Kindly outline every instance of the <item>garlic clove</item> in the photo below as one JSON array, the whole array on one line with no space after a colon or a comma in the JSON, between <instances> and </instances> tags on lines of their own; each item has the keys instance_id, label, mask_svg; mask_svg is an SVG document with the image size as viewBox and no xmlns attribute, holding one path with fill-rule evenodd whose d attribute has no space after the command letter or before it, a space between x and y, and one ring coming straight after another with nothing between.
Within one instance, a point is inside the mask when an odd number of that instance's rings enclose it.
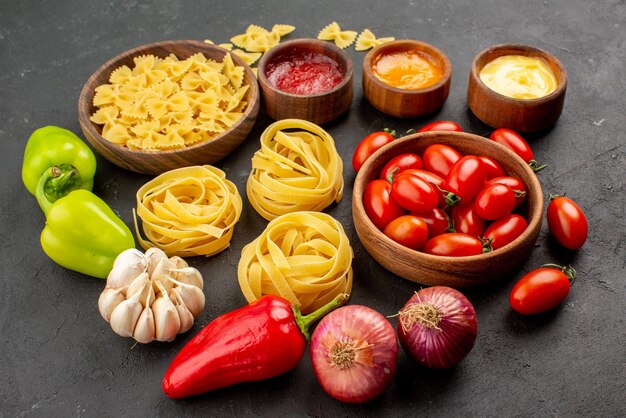
<instances>
[{"instance_id":1,"label":"garlic clove","mask_svg":"<svg viewBox=\"0 0 626 418\"><path fill-rule=\"evenodd\" d=\"M152 342L155 338L155 326L154 315L152 309L148 306L146 306L141 313L137 321L133 334L133 338L140 343L145 344Z\"/></svg>"},{"instance_id":2,"label":"garlic clove","mask_svg":"<svg viewBox=\"0 0 626 418\"><path fill-rule=\"evenodd\" d=\"M200 272L196 269L192 267L187 267L175 271L174 279L183 283L195 286L203 290L203 285L204 283L203 278Z\"/></svg>"},{"instance_id":3,"label":"garlic clove","mask_svg":"<svg viewBox=\"0 0 626 418\"><path fill-rule=\"evenodd\" d=\"M165 252L160 249L155 247L151 247L146 251L145 256L147 263L147 267L150 278L151 277L155 268L160 260L164 259L169 260Z\"/></svg>"},{"instance_id":4,"label":"garlic clove","mask_svg":"<svg viewBox=\"0 0 626 418\"><path fill-rule=\"evenodd\" d=\"M172 291L170 297L176 308L178 312L180 319L180 326L179 333L184 333L188 331L192 327L194 323L194 318L190 311L188 310L179 294Z\"/></svg>"},{"instance_id":5,"label":"garlic clove","mask_svg":"<svg viewBox=\"0 0 626 418\"><path fill-rule=\"evenodd\" d=\"M182 269L188 267L189 267L186 261L180 257L176 256L174 256L169 259L174 265L176 269Z\"/></svg>"},{"instance_id":6,"label":"garlic clove","mask_svg":"<svg viewBox=\"0 0 626 418\"><path fill-rule=\"evenodd\" d=\"M152 305L152 310L154 314L155 328L155 339L159 341L172 341L178 333L181 324L179 315L177 309L167 295L161 295L156 299Z\"/></svg>"},{"instance_id":7,"label":"garlic clove","mask_svg":"<svg viewBox=\"0 0 626 418\"><path fill-rule=\"evenodd\" d=\"M146 270L145 263L137 262L132 264L120 263L113 267L107 278L106 288L120 289L127 286L139 275Z\"/></svg>"},{"instance_id":8,"label":"garlic clove","mask_svg":"<svg viewBox=\"0 0 626 418\"><path fill-rule=\"evenodd\" d=\"M142 312L142 306L136 298L130 298L117 305L110 315L110 324L114 332L123 337L132 337L138 319Z\"/></svg>"},{"instance_id":9,"label":"garlic clove","mask_svg":"<svg viewBox=\"0 0 626 418\"><path fill-rule=\"evenodd\" d=\"M157 262L157 264L150 275L150 279L152 280L154 286L157 286L157 282L158 283L162 284L167 294L174 284L171 281L172 275L171 270L175 268L175 265L168 259L162 259Z\"/></svg>"},{"instance_id":10,"label":"garlic clove","mask_svg":"<svg viewBox=\"0 0 626 418\"><path fill-rule=\"evenodd\" d=\"M131 265L139 263L145 266L146 264L146 260L144 254L140 251L136 249L132 248L121 252L116 258L113 265L113 269L119 265Z\"/></svg>"},{"instance_id":11,"label":"garlic clove","mask_svg":"<svg viewBox=\"0 0 626 418\"><path fill-rule=\"evenodd\" d=\"M198 287L191 285L181 283L179 286L175 287L172 291L178 293L178 294L189 311L190 311L194 318L198 316L202 311L204 307L205 303L205 297L203 292Z\"/></svg>"},{"instance_id":12,"label":"garlic clove","mask_svg":"<svg viewBox=\"0 0 626 418\"><path fill-rule=\"evenodd\" d=\"M129 298L144 290L145 290L144 285L149 281L148 272L142 273L133 280L126 291L126 296Z\"/></svg>"},{"instance_id":13,"label":"garlic clove","mask_svg":"<svg viewBox=\"0 0 626 418\"><path fill-rule=\"evenodd\" d=\"M122 290L118 289L108 288L103 291L100 296L98 301L98 305L99 311L102 317L108 322L110 321L111 313L119 304L125 300Z\"/></svg>"}]
</instances>

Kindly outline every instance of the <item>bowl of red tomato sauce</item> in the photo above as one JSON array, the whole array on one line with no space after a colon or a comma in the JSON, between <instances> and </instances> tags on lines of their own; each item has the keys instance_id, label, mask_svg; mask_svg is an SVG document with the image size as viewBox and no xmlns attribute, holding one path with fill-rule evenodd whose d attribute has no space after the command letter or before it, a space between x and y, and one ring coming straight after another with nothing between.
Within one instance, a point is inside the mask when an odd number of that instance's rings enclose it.
<instances>
[{"instance_id":1,"label":"bowl of red tomato sauce","mask_svg":"<svg viewBox=\"0 0 626 418\"><path fill-rule=\"evenodd\" d=\"M258 78L267 114L274 119L278 120L291 118L302 119L318 124L322 124L334 120L348 111L352 102L353 94L353 65L349 56L333 44L313 39L297 39L279 44L264 55L258 66Z\"/></svg>"},{"instance_id":2,"label":"bowl of red tomato sauce","mask_svg":"<svg viewBox=\"0 0 626 418\"><path fill-rule=\"evenodd\" d=\"M399 276L424 285L443 285L458 288L470 287L494 281L511 274L528 258L541 230L543 206L543 192L536 175L524 160L502 145L471 133L438 131L413 134L390 142L370 156L360 168L354 183L352 205L355 228L361 242L370 255L384 267ZM409 160L408 156L412 156L411 161L420 165L411 168L403 167L404 162Z\"/></svg>"}]
</instances>

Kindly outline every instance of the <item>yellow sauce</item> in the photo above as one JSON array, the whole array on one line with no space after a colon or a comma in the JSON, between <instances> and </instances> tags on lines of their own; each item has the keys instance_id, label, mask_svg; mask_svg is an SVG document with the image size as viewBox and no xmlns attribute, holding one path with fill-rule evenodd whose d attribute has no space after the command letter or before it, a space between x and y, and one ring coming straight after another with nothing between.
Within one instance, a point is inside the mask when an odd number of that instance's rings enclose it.
<instances>
[{"instance_id":1,"label":"yellow sauce","mask_svg":"<svg viewBox=\"0 0 626 418\"><path fill-rule=\"evenodd\" d=\"M415 90L425 88L435 84L442 78L442 70L435 64L430 56L420 51L414 50L408 50L389 53L384 53L376 57L372 67L374 75L380 80L386 84L397 88L409 90Z\"/></svg>"},{"instance_id":2,"label":"yellow sauce","mask_svg":"<svg viewBox=\"0 0 626 418\"><path fill-rule=\"evenodd\" d=\"M481 81L491 89L502 95L517 99L534 99L544 97L555 91L557 85L557 81L553 72L547 64L542 60L538 58L518 55L507 55L498 57L485 65L479 74Z\"/></svg>"}]
</instances>

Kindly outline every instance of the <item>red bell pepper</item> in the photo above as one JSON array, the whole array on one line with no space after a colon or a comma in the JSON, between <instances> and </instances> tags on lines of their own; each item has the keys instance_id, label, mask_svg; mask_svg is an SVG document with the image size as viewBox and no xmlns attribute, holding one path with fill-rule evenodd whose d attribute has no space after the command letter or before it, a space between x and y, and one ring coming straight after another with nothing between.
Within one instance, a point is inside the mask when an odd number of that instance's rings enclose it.
<instances>
[{"instance_id":1,"label":"red bell pepper","mask_svg":"<svg viewBox=\"0 0 626 418\"><path fill-rule=\"evenodd\" d=\"M341 294L328 304L308 315L303 316L297 306L280 297L274 296L265 296L246 306L218 317L202 329L180 352L175 358L165 374L162 384L163 391L169 398L181 398L195 395L241 382L258 381L276 376L295 368L303 356L307 342L310 338L308 329L315 322L334 309L344 305L349 295Z\"/></svg>"}]
</instances>

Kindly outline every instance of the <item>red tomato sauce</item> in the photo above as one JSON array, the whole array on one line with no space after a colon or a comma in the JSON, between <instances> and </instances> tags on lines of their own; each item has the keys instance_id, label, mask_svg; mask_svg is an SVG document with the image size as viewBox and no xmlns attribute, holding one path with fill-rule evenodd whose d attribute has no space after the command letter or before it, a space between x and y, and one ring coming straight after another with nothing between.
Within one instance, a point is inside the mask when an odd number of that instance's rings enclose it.
<instances>
[{"instance_id":1,"label":"red tomato sauce","mask_svg":"<svg viewBox=\"0 0 626 418\"><path fill-rule=\"evenodd\" d=\"M291 94L307 95L323 93L332 89L344 79L345 70L338 62L323 54L311 51L305 51L294 49L277 57L267 64L265 75L271 84L278 89Z\"/></svg>"}]
</instances>

